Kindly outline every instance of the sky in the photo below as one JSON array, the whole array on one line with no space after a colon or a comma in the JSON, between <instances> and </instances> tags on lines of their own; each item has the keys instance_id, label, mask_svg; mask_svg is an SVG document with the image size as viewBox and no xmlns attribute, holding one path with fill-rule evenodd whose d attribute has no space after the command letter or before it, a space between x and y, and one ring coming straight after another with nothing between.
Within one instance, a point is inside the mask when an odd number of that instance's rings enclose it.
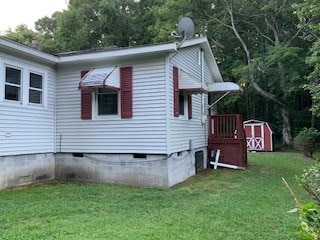
<instances>
[{"instance_id":1,"label":"sky","mask_svg":"<svg viewBox=\"0 0 320 240\"><path fill-rule=\"evenodd\" d=\"M34 22L39 19L45 16L50 16L56 11L62 11L63 9L67 9L67 5L66 0L1 0L0 17L0 34L9 29L10 27L13 31L17 25L22 24L26 24L30 28L34 29Z\"/></svg>"}]
</instances>

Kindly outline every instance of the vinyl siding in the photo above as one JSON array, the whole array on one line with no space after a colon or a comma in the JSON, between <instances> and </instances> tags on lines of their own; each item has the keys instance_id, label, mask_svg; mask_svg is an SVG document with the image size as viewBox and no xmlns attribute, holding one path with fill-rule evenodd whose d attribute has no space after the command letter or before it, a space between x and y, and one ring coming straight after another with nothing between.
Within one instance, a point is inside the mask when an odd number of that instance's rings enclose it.
<instances>
[{"instance_id":1,"label":"vinyl siding","mask_svg":"<svg viewBox=\"0 0 320 240\"><path fill-rule=\"evenodd\" d=\"M80 92L78 88L81 70L96 67L102 67L99 64L90 66L77 66L59 67L58 72L57 105L57 151L66 152L105 153L151 153L155 154L166 153L166 117L165 113L166 109L165 72L165 59L162 57L158 59L148 59L145 61L126 63L122 66L133 66L133 117L126 119L117 118L103 119L81 120L80 97Z\"/></svg>"},{"instance_id":2,"label":"vinyl siding","mask_svg":"<svg viewBox=\"0 0 320 240\"><path fill-rule=\"evenodd\" d=\"M55 72L53 67L46 66L42 64L33 62L3 53L0 52L0 87L1 91L0 96L0 156L27 154L32 154L54 152L55 121ZM23 92L22 102L12 102L4 100L5 78L5 65L17 67L21 69L23 78L21 91ZM42 107L28 104L28 79L29 71L44 74L43 99L44 103Z\"/></svg>"},{"instance_id":3,"label":"vinyl siding","mask_svg":"<svg viewBox=\"0 0 320 240\"><path fill-rule=\"evenodd\" d=\"M191 141L193 148L199 148L207 146L207 122L202 123L202 108L204 108L204 116L208 115L207 106L207 100L208 102L207 94L203 94L204 102L205 106L203 106L201 94L192 94L192 119L188 119L187 116L188 111L185 111L185 116L173 117L173 93L172 68L175 66L191 74L200 81L201 79L201 66L198 61L198 56L200 49L199 47L190 47L188 48L178 50L178 54L173 54L169 57L170 61L169 66L169 83L170 85L168 95L170 111L170 116L169 120L170 128L170 152L178 152L190 149L189 141ZM204 78L206 83L211 83L213 80L207 64L205 61L204 70Z\"/></svg>"}]
</instances>

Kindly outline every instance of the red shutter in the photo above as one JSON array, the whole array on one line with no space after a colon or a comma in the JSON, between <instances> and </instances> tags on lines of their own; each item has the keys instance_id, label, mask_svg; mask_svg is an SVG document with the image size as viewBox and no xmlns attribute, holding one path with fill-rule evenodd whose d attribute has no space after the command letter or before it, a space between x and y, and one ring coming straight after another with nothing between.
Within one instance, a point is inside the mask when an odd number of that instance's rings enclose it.
<instances>
[{"instance_id":1,"label":"red shutter","mask_svg":"<svg viewBox=\"0 0 320 240\"><path fill-rule=\"evenodd\" d=\"M133 106L132 102L133 98L132 89L132 67L121 67L120 70L120 78L121 98L121 118L131 118L133 115Z\"/></svg>"},{"instance_id":2,"label":"red shutter","mask_svg":"<svg viewBox=\"0 0 320 240\"><path fill-rule=\"evenodd\" d=\"M174 117L178 117L179 115L179 72L178 68L174 66L173 69L173 95L174 113Z\"/></svg>"},{"instance_id":3,"label":"red shutter","mask_svg":"<svg viewBox=\"0 0 320 240\"><path fill-rule=\"evenodd\" d=\"M90 90L86 89L82 89L81 92L81 119L85 120L88 119L92 119L92 94Z\"/></svg>"},{"instance_id":4,"label":"red shutter","mask_svg":"<svg viewBox=\"0 0 320 240\"><path fill-rule=\"evenodd\" d=\"M188 119L192 119L192 96L190 93L188 96Z\"/></svg>"},{"instance_id":5,"label":"red shutter","mask_svg":"<svg viewBox=\"0 0 320 240\"><path fill-rule=\"evenodd\" d=\"M85 119L84 120L88 119L92 119L92 98L91 91L87 89L81 89L81 119ZM81 79L85 74L89 71L81 71Z\"/></svg>"}]
</instances>

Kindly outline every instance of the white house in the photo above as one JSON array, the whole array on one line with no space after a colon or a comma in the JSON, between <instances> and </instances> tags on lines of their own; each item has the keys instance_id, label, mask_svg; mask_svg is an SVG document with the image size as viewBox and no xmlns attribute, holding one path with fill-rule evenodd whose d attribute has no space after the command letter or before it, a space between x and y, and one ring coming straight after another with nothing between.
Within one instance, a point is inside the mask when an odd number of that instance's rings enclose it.
<instances>
[{"instance_id":1,"label":"white house","mask_svg":"<svg viewBox=\"0 0 320 240\"><path fill-rule=\"evenodd\" d=\"M105 48L71 52L51 55L30 47L16 43L0 37L0 189L47 179L69 179L100 182L108 182L149 186L169 187L185 180L207 166L207 138L208 92L228 90L221 88L222 78L206 37L187 40L180 46L176 43L124 48Z\"/></svg>"}]
</instances>

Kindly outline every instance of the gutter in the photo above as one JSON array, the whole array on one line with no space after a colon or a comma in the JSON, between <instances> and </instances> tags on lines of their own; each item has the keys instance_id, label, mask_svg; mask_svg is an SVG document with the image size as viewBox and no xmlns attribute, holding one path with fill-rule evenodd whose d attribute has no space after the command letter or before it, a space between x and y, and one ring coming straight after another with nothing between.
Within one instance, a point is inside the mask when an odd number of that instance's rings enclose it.
<instances>
[{"instance_id":1,"label":"gutter","mask_svg":"<svg viewBox=\"0 0 320 240\"><path fill-rule=\"evenodd\" d=\"M22 57L43 63L51 65L55 65L59 62L59 57L42 51L13 41L3 37L0 37L0 50L2 50L10 54L14 53L15 54Z\"/></svg>"}]
</instances>

